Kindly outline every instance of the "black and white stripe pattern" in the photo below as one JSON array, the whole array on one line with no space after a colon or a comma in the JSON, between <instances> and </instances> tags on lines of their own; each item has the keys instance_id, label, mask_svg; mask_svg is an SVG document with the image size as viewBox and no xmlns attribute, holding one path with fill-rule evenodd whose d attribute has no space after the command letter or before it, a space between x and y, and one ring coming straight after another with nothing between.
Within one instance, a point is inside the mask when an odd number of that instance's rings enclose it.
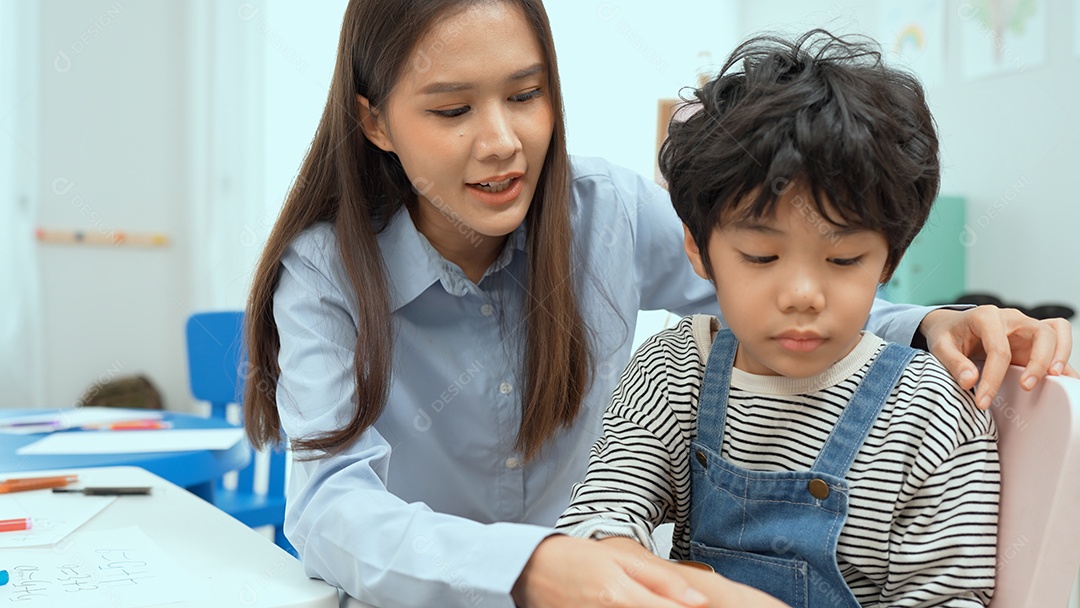
<instances>
[{"instance_id":1,"label":"black and white stripe pattern","mask_svg":"<svg viewBox=\"0 0 1080 608\"><path fill-rule=\"evenodd\" d=\"M902 376L847 475L851 490L848 519L839 538L837 559L842 573L862 606L982 606L989 602L994 579L999 473L996 432L990 413L977 410L970 393L961 389L935 357L919 352ZM622 376L604 420L604 434L593 448L586 480L575 486L570 505L556 527L580 536L633 536L649 545L648 534L660 523L675 522L672 558L688 557L688 511L690 503L689 444L695 432L699 389L715 320L705 316L683 318L677 326L653 337L640 348ZM827 436L883 342L866 333L853 352L821 375L808 379L755 376L734 369L723 442L723 457L738 465L757 470L809 470Z\"/></svg>"}]
</instances>

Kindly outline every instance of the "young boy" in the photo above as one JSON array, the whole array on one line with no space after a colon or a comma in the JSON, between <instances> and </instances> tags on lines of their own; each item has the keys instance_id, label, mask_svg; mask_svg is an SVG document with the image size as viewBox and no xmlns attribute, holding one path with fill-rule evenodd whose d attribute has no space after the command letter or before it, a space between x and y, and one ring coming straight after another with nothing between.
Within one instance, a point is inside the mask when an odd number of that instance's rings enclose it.
<instances>
[{"instance_id":1,"label":"young boy","mask_svg":"<svg viewBox=\"0 0 1080 608\"><path fill-rule=\"evenodd\" d=\"M939 187L938 141L921 86L911 75L884 66L873 45L836 38L818 29L793 42L761 37L740 45L717 77L696 93L695 113L672 126L659 161L675 207L685 225L685 249L697 273L714 282L725 325L708 316L689 317L647 341L636 353L616 388L584 482L575 486L571 503L556 526L570 534L595 538L630 537L655 552L650 534L656 524L675 522L671 558L708 563L719 573L767 592L795 607L854 606L984 606L993 590L999 474L995 424L931 354L884 342L863 330L878 286L887 280L926 219Z\"/></svg>"}]
</instances>

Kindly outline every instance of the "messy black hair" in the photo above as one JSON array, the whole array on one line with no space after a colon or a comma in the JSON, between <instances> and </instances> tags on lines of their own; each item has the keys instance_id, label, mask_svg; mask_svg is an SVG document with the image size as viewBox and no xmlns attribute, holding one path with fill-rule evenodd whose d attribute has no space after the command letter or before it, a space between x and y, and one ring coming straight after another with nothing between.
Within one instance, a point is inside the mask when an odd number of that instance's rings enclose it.
<instances>
[{"instance_id":1,"label":"messy black hair","mask_svg":"<svg viewBox=\"0 0 1080 608\"><path fill-rule=\"evenodd\" d=\"M778 199L794 186L810 194L818 214L834 225L869 229L884 235L889 245L884 281L894 271L908 245L925 223L940 186L939 146L935 126L919 81L912 74L884 65L878 45L865 37L838 37L817 28L792 41L774 36L759 36L744 42L734 51L718 75L697 91L669 126L669 135L660 151L659 166L668 185L673 205L702 253L705 270L712 276L707 254L709 235L724 220L755 219L774 213Z\"/></svg>"}]
</instances>

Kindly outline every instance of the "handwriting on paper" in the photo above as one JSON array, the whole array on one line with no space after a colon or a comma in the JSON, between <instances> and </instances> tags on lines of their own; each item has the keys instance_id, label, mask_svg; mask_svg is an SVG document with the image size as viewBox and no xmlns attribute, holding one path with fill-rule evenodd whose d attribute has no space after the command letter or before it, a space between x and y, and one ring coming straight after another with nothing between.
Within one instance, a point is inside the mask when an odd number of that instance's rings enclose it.
<instances>
[{"instance_id":1,"label":"handwriting on paper","mask_svg":"<svg viewBox=\"0 0 1080 608\"><path fill-rule=\"evenodd\" d=\"M0 605L37 606L63 606L67 608L129 608L205 599L205 595L165 552L135 526L125 529L74 533L62 543L55 546L8 552L10 583L0 589Z\"/></svg>"}]
</instances>

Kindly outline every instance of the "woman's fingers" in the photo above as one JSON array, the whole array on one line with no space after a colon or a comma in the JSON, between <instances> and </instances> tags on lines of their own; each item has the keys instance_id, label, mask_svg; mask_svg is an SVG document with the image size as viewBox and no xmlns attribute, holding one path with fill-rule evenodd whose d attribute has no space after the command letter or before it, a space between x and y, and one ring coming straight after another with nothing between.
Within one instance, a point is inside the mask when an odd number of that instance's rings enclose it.
<instances>
[{"instance_id":1,"label":"woman's fingers","mask_svg":"<svg viewBox=\"0 0 1080 608\"><path fill-rule=\"evenodd\" d=\"M976 386L976 402L981 409L989 408L1011 364L1025 367L1021 379L1021 386L1030 391L1044 376L1062 374L1077 377L1076 371L1068 362L1072 347L1072 326L1064 319L1036 320L1014 309L1003 309L987 305L961 311L941 309L933 311L927 315L921 327L931 351L965 389ZM981 374L977 370L973 358L984 358Z\"/></svg>"},{"instance_id":2,"label":"woman's fingers","mask_svg":"<svg viewBox=\"0 0 1080 608\"><path fill-rule=\"evenodd\" d=\"M641 549L642 553L632 552L595 541L556 535L546 539L537 547L514 587L512 595L517 605L526 608L561 608L567 606L587 608L704 608L707 604L706 598L699 593L695 593L681 576L662 567L665 562Z\"/></svg>"}]
</instances>

